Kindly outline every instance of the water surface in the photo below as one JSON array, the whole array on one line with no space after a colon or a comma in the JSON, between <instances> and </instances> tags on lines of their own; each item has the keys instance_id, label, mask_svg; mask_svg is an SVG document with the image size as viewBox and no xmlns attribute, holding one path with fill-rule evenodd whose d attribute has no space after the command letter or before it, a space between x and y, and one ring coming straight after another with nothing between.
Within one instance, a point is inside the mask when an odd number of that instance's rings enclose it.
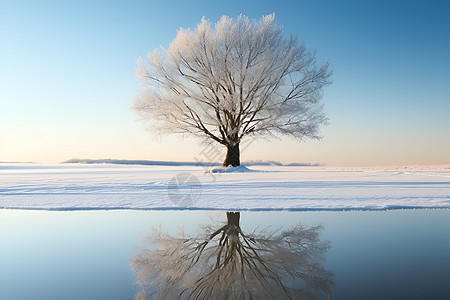
<instances>
[{"instance_id":1,"label":"water surface","mask_svg":"<svg viewBox=\"0 0 450 300\"><path fill-rule=\"evenodd\" d=\"M135 284L136 276L129 263L130 258L138 253L142 238L148 235L151 228L161 226L161 231L176 234L181 227L188 234L199 234L201 224L222 224L226 219L223 211L141 211L127 210L105 211L69 211L13 210L2 209L0 213L0 299L132 299L141 288ZM244 232L251 232L258 228L288 228L300 223L308 226L323 225L320 240L329 240L331 247L326 254L325 268L334 273L333 299L445 299L450 293L448 281L450 277L450 210L421 210L360 211L312 211L292 212L278 211L256 212L241 212L241 227ZM319 298L326 299L325 294L320 294Z\"/></svg>"}]
</instances>

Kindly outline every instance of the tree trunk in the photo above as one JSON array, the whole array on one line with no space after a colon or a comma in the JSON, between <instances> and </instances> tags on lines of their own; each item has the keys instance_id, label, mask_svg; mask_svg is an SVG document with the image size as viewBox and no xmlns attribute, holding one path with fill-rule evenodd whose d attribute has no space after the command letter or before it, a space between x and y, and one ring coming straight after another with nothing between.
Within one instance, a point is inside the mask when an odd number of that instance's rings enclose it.
<instances>
[{"instance_id":1,"label":"tree trunk","mask_svg":"<svg viewBox=\"0 0 450 300\"><path fill-rule=\"evenodd\" d=\"M240 219L240 212L226 212L227 218L227 224L228 226L233 225L237 227L238 228L240 227L239 223Z\"/></svg>"},{"instance_id":2,"label":"tree trunk","mask_svg":"<svg viewBox=\"0 0 450 300\"><path fill-rule=\"evenodd\" d=\"M224 261L224 265L225 265L232 259L235 254L236 250L235 252L237 246L239 242L239 236L240 228L239 224L240 218L240 212L226 212L227 218L227 228L226 232L228 237L229 246L229 250L227 255Z\"/></svg>"},{"instance_id":3,"label":"tree trunk","mask_svg":"<svg viewBox=\"0 0 450 300\"><path fill-rule=\"evenodd\" d=\"M235 167L240 165L240 155L239 144L238 142L235 146L227 145L227 152L225 160L223 164L224 167L232 166Z\"/></svg>"}]
</instances>

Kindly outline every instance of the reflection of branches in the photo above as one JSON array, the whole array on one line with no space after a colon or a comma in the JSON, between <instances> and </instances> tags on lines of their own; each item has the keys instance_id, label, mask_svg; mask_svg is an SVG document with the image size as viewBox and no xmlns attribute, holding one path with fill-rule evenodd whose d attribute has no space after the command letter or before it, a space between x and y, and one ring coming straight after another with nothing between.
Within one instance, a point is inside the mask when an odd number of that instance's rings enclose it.
<instances>
[{"instance_id":1,"label":"reflection of branches","mask_svg":"<svg viewBox=\"0 0 450 300\"><path fill-rule=\"evenodd\" d=\"M306 227L300 225L285 231L273 230L265 230L247 235L243 233L239 225L239 213L227 213L228 223L215 231L209 227L205 228L206 237L189 238L169 236L156 229L147 239L149 245L131 259L131 265L138 275L137 282L144 287L135 299L284 299L315 299L321 290L330 296L333 283L332 279L333 273L326 271L322 265L325 253L329 247L328 241L319 241L319 232L322 226Z\"/></svg>"}]
</instances>

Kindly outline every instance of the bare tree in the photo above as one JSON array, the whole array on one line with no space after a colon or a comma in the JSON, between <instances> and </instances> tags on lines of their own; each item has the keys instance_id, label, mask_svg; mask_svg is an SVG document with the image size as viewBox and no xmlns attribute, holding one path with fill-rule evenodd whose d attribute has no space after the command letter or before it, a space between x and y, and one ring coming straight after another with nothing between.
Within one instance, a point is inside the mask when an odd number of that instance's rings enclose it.
<instances>
[{"instance_id":1,"label":"bare tree","mask_svg":"<svg viewBox=\"0 0 450 300\"><path fill-rule=\"evenodd\" d=\"M316 299L321 291L331 297L331 288L334 284L332 279L333 273L326 271L322 265L329 243L319 239L320 226L308 228L300 225L285 231L275 231L265 230L247 235L243 233L239 224L240 212L227 212L227 224L215 230L211 227L205 227L205 234L196 238L181 236L177 237L162 233L161 230L156 230L145 240L148 244L129 261L138 275L137 281L143 288L135 299Z\"/></svg>"},{"instance_id":2,"label":"bare tree","mask_svg":"<svg viewBox=\"0 0 450 300\"><path fill-rule=\"evenodd\" d=\"M215 141L227 147L227 153L223 166L239 166L240 162L239 144L245 136L271 136L286 135L302 140L306 138L319 139L319 125L326 123L327 119L319 102L322 96L322 88L330 83L331 71L328 70L328 62L317 69L314 53L308 52L303 44L299 45L296 37L283 38L282 27L275 25L274 14L265 16L260 21L252 20L242 15L235 19L224 16L212 27L210 22L204 18L194 31L187 29L180 29L172 43L162 57L158 49L148 55L148 60L138 59L137 73L148 87L142 91L132 104L132 109L145 119L156 120L157 128L164 132L189 133Z\"/></svg>"}]
</instances>

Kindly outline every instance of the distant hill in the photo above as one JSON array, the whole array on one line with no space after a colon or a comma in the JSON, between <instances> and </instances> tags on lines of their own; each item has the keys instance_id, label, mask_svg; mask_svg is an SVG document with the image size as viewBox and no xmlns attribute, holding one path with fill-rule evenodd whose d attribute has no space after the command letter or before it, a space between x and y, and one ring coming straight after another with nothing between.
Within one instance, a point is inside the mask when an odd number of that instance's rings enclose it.
<instances>
[{"instance_id":1,"label":"distant hill","mask_svg":"<svg viewBox=\"0 0 450 300\"><path fill-rule=\"evenodd\" d=\"M61 163L69 164L67 163L76 164L74 163L83 164L112 164L135 165L146 165L167 166L215 166L220 165L219 163L201 162L187 162L165 161L139 160L133 160L111 159L80 159L74 158L76 159L70 159Z\"/></svg>"},{"instance_id":2,"label":"distant hill","mask_svg":"<svg viewBox=\"0 0 450 300\"><path fill-rule=\"evenodd\" d=\"M218 162L187 162L165 161L139 160L108 159L81 159L75 158L62 162L64 164L112 164L135 165L144 165L167 166L204 166L208 167L222 165ZM322 166L321 164L299 163L282 164L281 162L273 161L264 161L259 160L255 161L247 161L242 163L242 165L247 166Z\"/></svg>"},{"instance_id":3,"label":"distant hill","mask_svg":"<svg viewBox=\"0 0 450 300\"><path fill-rule=\"evenodd\" d=\"M249 160L251 161L246 161L242 163L242 165L247 166L324 166L321 164L301 163L294 163L284 164L280 162L276 161L271 161L253 160Z\"/></svg>"}]
</instances>

